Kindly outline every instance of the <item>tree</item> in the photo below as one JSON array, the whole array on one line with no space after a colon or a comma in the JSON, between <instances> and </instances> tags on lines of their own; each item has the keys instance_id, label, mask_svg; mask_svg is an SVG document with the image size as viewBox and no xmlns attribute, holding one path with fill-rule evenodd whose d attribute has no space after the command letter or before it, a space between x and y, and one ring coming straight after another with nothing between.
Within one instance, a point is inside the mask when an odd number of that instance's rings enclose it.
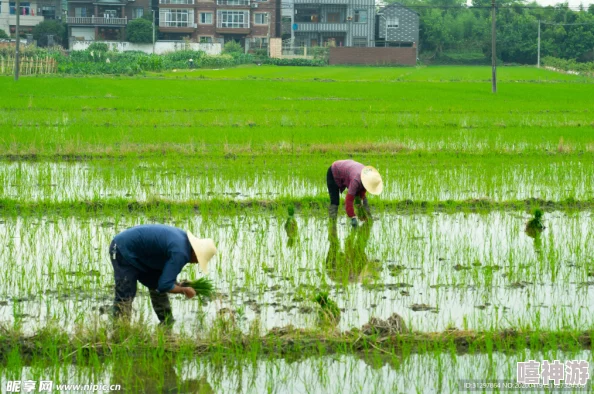
<instances>
[{"instance_id":1,"label":"tree","mask_svg":"<svg viewBox=\"0 0 594 394\"><path fill-rule=\"evenodd\" d=\"M51 20L47 20L36 25L33 29L33 38L37 41L37 45L41 47L48 47L48 35L52 35L53 39L54 45L62 45L66 30L65 25L59 21Z\"/></svg>"},{"instance_id":2,"label":"tree","mask_svg":"<svg viewBox=\"0 0 594 394\"><path fill-rule=\"evenodd\" d=\"M129 42L136 43L152 43L153 39L153 23L143 18L138 18L129 22L127 28L127 38Z\"/></svg>"},{"instance_id":3,"label":"tree","mask_svg":"<svg viewBox=\"0 0 594 394\"><path fill-rule=\"evenodd\" d=\"M9 39L9 36L8 35L4 30L0 29L0 39Z\"/></svg>"}]
</instances>

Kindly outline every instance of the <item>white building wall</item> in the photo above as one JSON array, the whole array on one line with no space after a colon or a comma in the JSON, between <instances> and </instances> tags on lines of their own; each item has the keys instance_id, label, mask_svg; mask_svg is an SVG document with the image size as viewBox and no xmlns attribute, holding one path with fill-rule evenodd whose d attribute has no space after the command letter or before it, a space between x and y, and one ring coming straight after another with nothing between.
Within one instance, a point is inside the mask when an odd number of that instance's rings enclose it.
<instances>
[{"instance_id":1,"label":"white building wall","mask_svg":"<svg viewBox=\"0 0 594 394\"><path fill-rule=\"evenodd\" d=\"M218 55L222 53L222 45L219 43L206 44L202 43L187 43L176 41L157 41L155 44L155 54L163 54L180 50L187 49L204 51L207 55ZM112 50L116 50L120 52L127 51L141 51L149 54L153 53L153 44L138 44L127 42L118 42L102 41L102 43L108 44ZM87 41L73 41L71 45L71 50L86 50L94 41L91 40Z\"/></svg>"},{"instance_id":2,"label":"white building wall","mask_svg":"<svg viewBox=\"0 0 594 394\"><path fill-rule=\"evenodd\" d=\"M95 39L95 28L93 27L72 27L71 30L71 35L78 38L78 37L91 41Z\"/></svg>"}]
</instances>

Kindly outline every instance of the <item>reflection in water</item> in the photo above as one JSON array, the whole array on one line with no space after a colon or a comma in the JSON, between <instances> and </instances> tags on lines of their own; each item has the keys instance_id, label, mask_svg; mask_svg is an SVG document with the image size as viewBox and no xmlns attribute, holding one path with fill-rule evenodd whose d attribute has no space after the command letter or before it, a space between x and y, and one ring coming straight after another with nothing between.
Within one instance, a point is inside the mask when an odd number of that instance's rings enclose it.
<instances>
[{"instance_id":1,"label":"reflection in water","mask_svg":"<svg viewBox=\"0 0 594 394\"><path fill-rule=\"evenodd\" d=\"M124 360L120 363L114 362L112 370L112 381L121 384L122 390L129 393L138 392L149 394L181 393L204 394L211 394L215 392L204 375L199 379L191 379L183 380L179 377L174 365L174 360L166 358L151 360L141 360L138 362L128 364Z\"/></svg>"},{"instance_id":2,"label":"reflection in water","mask_svg":"<svg viewBox=\"0 0 594 394\"><path fill-rule=\"evenodd\" d=\"M370 237L373 224L373 220L366 220L361 226L356 229L351 231L345 240L344 251L341 250L340 243L337 233L337 221L330 219L328 230L329 233L328 238L330 244L326 261L326 268L328 276L335 282L345 284L352 282L358 282L369 281L379 277L379 268L377 262L370 260L365 251L368 242Z\"/></svg>"}]
</instances>

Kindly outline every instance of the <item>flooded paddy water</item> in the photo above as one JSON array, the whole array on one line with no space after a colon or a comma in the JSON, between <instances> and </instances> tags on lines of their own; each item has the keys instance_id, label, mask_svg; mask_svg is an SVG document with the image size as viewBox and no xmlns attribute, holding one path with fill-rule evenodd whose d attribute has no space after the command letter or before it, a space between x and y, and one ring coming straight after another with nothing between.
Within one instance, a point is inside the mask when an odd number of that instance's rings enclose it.
<instances>
[{"instance_id":1,"label":"flooded paddy water","mask_svg":"<svg viewBox=\"0 0 594 394\"><path fill-rule=\"evenodd\" d=\"M324 173L330 163L314 159L311 164L280 157L250 159L249 157L212 162L197 160L186 163L152 160L121 161L115 160L109 165L90 162L24 162L0 163L0 197L28 201L66 201L119 198L141 201L154 198L176 201L208 200L213 198L241 200L250 199L273 199L281 197L301 198L311 196L325 195ZM504 162L478 164L471 160L462 163L441 158L437 163L421 164L409 165L405 157L402 163L382 160L378 165L386 179L384 193L374 200L391 201L395 200L434 201L461 200L485 198L497 201L505 201L538 198L557 201L569 198L587 200L594 197L593 163L589 161L534 162L529 159L523 165L508 165ZM248 165L251 171L241 171Z\"/></svg>"},{"instance_id":2,"label":"flooded paddy water","mask_svg":"<svg viewBox=\"0 0 594 394\"><path fill-rule=\"evenodd\" d=\"M401 357L377 354L333 355L293 359L277 359L263 358L251 360L234 359L228 360L205 357L193 359L182 357L164 362L156 358L139 363L133 358L104 363L93 363L83 366L72 365L60 366L39 364L15 366L0 372L0 381L20 378L34 381L51 380L56 384L80 383L103 384L120 384L122 389L111 392L138 393L192 393L205 394L229 392L240 393L386 393L420 393L453 392L461 391L463 381L483 382L497 380L514 381L516 377L516 363L527 359L544 360L572 360L576 359L593 361L591 351L565 352L558 351L544 352L525 351L520 354L507 355L502 353L484 354L412 354ZM563 392L588 392L582 388Z\"/></svg>"},{"instance_id":3,"label":"flooded paddy water","mask_svg":"<svg viewBox=\"0 0 594 394\"><path fill-rule=\"evenodd\" d=\"M24 217L6 218L0 222L0 237L7 242L0 252L0 264L5 267L0 285L0 316L4 322L25 321L24 329L32 332L53 319L71 330L81 320L106 319L99 308L110 304L113 294L113 272L108 256L108 245L113 236L129 226L157 221L192 230L196 235L215 239L220 252L213 261L209 277L214 280L218 294L209 304L172 295L177 331L191 331L209 324L222 308L233 314L245 331L255 320L264 331L290 324L305 328L316 327L318 306L311 300L318 291L328 291L341 310L338 330L360 327L372 317L386 318L396 311L414 331L442 331L448 328L487 330L522 326L541 329L577 329L594 324L592 288L594 281L592 229L594 218L590 212L546 212L545 219L546 230L536 239L527 236L523 229L529 216L522 212L495 212L485 213L378 215L373 223L352 232L343 219L338 222L335 239L325 217L297 217L298 238L290 243L283 227L284 218L275 215L159 218L140 216L106 217ZM140 285L135 316L157 323L147 294ZM199 277L198 268L188 265L179 278Z\"/></svg>"}]
</instances>

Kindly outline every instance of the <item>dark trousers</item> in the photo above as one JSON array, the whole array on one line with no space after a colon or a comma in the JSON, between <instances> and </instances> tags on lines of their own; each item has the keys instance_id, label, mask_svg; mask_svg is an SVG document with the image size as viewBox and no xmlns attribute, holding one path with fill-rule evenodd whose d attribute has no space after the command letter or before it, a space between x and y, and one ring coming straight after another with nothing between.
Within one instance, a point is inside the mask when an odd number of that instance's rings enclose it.
<instances>
[{"instance_id":1,"label":"dark trousers","mask_svg":"<svg viewBox=\"0 0 594 394\"><path fill-rule=\"evenodd\" d=\"M330 204L338 206L340 201L340 193L339 188L335 181L330 167L327 172L327 185L328 191L330 198Z\"/></svg>"},{"instance_id":2,"label":"dark trousers","mask_svg":"<svg viewBox=\"0 0 594 394\"><path fill-rule=\"evenodd\" d=\"M162 323L168 323L173 321L171 305L167 293L160 293L156 291L162 271L154 270L146 271L142 271L126 262L122 257L114 241L112 241L109 248L111 262L114 270L115 288L114 311L116 316L124 315L129 318L131 314L131 306L137 291L137 282L139 282L148 288L152 306L159 319Z\"/></svg>"}]
</instances>

